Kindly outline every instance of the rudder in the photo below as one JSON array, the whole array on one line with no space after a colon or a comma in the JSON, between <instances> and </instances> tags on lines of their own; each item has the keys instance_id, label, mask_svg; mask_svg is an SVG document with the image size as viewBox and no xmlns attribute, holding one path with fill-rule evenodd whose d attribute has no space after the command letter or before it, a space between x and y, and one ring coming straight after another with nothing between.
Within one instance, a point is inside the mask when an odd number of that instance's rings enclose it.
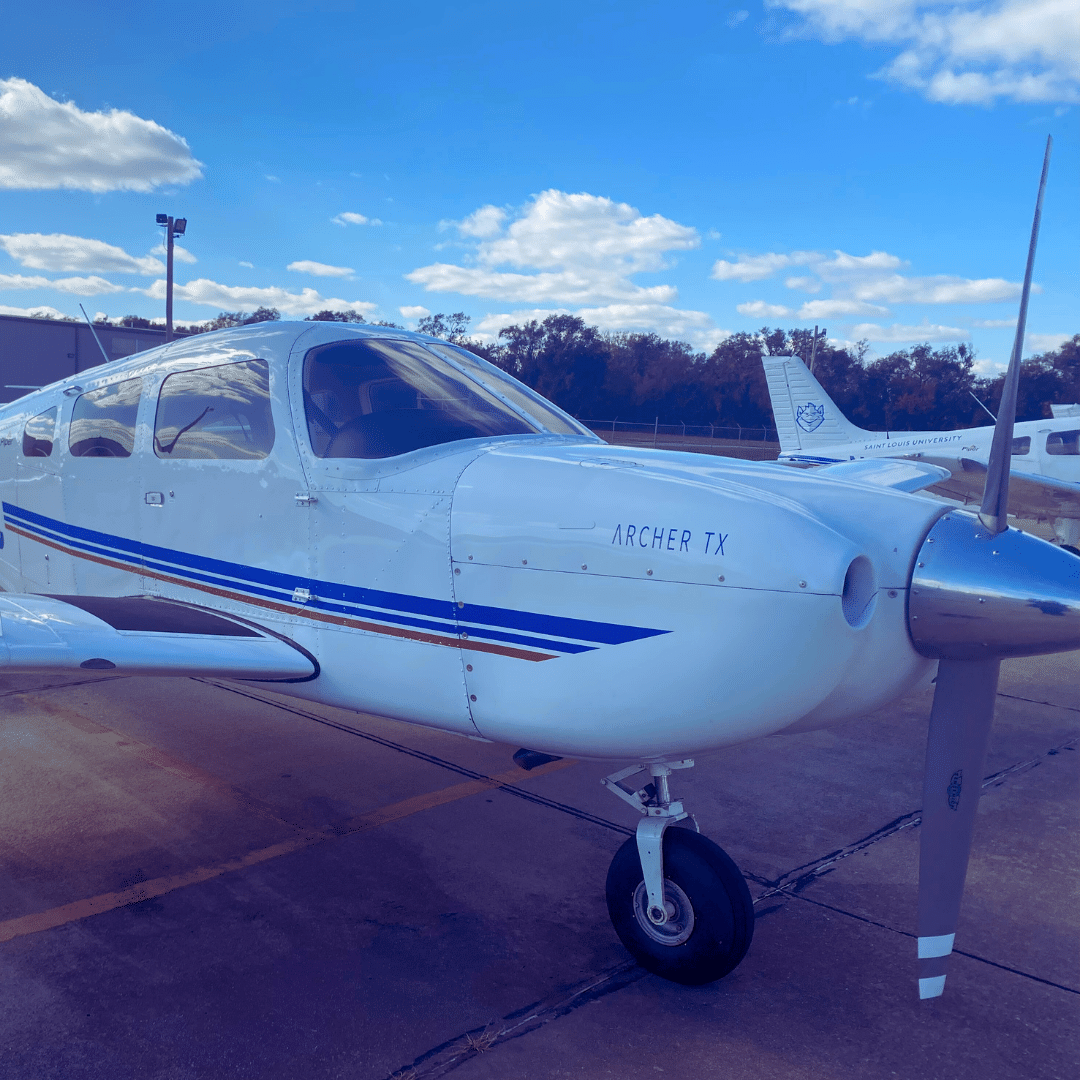
<instances>
[{"instance_id":1,"label":"rudder","mask_svg":"<svg viewBox=\"0 0 1080 1080\"><path fill-rule=\"evenodd\" d=\"M812 451L817 448L853 442L869 434L846 419L800 358L793 356L765 356L762 360L782 453L797 451Z\"/></svg>"}]
</instances>

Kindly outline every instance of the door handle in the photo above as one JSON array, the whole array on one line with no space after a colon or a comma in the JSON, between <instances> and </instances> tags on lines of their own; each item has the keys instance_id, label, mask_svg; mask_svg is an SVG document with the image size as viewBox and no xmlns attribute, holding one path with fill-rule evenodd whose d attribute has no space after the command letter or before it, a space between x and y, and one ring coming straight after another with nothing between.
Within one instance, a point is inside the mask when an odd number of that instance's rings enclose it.
<instances>
[{"instance_id":1,"label":"door handle","mask_svg":"<svg viewBox=\"0 0 1080 1080\"><path fill-rule=\"evenodd\" d=\"M164 503L164 496L163 492L152 491L145 493L145 503L154 506L162 506Z\"/></svg>"}]
</instances>

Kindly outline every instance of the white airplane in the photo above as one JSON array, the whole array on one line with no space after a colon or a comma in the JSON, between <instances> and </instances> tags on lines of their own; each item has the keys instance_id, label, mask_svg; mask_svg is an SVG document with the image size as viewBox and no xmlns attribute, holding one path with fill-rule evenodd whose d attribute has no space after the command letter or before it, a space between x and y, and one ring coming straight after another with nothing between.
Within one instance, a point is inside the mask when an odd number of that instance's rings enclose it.
<instances>
[{"instance_id":1,"label":"white airplane","mask_svg":"<svg viewBox=\"0 0 1080 1080\"><path fill-rule=\"evenodd\" d=\"M267 323L183 339L69 378L0 409L0 672L107 670L122 673L269 680L282 693L525 748L514 756L527 768L545 754L627 761L604 784L641 814L636 834L616 855L606 878L609 911L621 940L646 969L692 985L722 977L741 961L752 939L754 908L743 876L720 848L696 832L669 780L702 752L782 731L802 731L868 713L938 675L928 739L919 918L920 995L940 994L959 910L1001 658L1080 648L1080 560L1005 525L1000 455L992 455L987 496L980 517L908 494L945 471L920 462L866 461L808 472L692 454L612 447L505 373L457 346L402 331L331 323ZM1008 399L998 425L999 441L1011 439Z\"/></svg>"},{"instance_id":2,"label":"white airplane","mask_svg":"<svg viewBox=\"0 0 1080 1080\"><path fill-rule=\"evenodd\" d=\"M981 501L994 430L991 426L950 431L874 432L862 429L847 420L801 359L792 355L762 358L781 448L779 460L796 465L820 465L876 458L893 458L922 461L944 467L952 474L930 487L932 491L965 504ZM1051 522L1058 544L1080 556L1080 408L1074 405L1053 406L1054 418L1014 424L1009 512L1019 517Z\"/></svg>"}]
</instances>

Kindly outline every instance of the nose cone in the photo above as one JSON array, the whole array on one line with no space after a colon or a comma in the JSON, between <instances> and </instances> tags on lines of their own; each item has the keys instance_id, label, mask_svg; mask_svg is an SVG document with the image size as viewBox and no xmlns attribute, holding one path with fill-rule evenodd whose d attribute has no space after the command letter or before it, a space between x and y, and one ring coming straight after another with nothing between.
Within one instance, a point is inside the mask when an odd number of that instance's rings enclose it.
<instances>
[{"instance_id":1,"label":"nose cone","mask_svg":"<svg viewBox=\"0 0 1080 1080\"><path fill-rule=\"evenodd\" d=\"M1080 649L1080 558L1013 528L993 536L973 514L955 510L942 517L929 532L915 561L909 597L909 632L918 652L930 658L969 659L1034 655Z\"/></svg>"}]
</instances>

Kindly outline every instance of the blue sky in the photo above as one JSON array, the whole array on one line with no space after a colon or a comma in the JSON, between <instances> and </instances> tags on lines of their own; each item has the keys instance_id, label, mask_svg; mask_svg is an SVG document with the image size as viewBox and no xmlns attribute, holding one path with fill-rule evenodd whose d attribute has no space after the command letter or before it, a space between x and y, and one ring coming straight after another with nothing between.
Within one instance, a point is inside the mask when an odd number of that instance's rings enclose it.
<instances>
[{"instance_id":1,"label":"blue sky","mask_svg":"<svg viewBox=\"0 0 1080 1080\"><path fill-rule=\"evenodd\" d=\"M1080 0L767 0L707 3L678 0L552 0L541 6L486 2L369 4L331 0L109 5L45 3L7 10L0 48L0 312L57 311L164 317L158 211L190 219L176 271L178 322L266 304L296 318L330 305L413 326L425 312L465 310L481 334L554 311L571 311L608 330L652 331L708 348L729 331L821 324L838 341L868 340L877 355L916 341L973 343L985 369L1007 360L1042 152L1047 133L1056 138L1029 320L1029 354L1078 331Z\"/></svg>"}]
</instances>

